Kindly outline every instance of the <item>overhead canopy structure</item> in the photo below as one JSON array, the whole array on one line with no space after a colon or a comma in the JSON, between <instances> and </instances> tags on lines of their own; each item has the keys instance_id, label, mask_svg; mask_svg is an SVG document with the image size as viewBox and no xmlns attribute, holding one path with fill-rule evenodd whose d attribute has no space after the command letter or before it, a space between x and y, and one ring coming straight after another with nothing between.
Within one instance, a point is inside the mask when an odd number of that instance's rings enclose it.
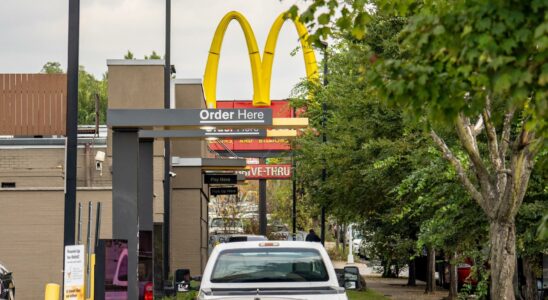
<instances>
[{"instance_id":1,"label":"overhead canopy structure","mask_svg":"<svg viewBox=\"0 0 548 300\"><path fill-rule=\"evenodd\" d=\"M204 126L220 128L253 128L260 129L264 128L287 129L306 128L308 125L308 118L272 118L272 113L271 109L254 109L243 108L239 109L109 109L107 113L107 123L109 127L117 128L164 129L187 129L204 127Z\"/></svg>"}]
</instances>

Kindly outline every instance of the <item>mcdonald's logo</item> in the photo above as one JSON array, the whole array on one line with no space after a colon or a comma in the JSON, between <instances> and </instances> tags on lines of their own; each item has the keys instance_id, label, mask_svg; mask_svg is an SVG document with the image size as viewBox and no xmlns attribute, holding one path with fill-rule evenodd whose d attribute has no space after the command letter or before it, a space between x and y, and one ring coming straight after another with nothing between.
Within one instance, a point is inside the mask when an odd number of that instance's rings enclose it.
<instances>
[{"instance_id":1,"label":"mcdonald's logo","mask_svg":"<svg viewBox=\"0 0 548 300\"><path fill-rule=\"evenodd\" d=\"M280 14L274 22L268 35L263 54L262 59L261 58L254 33L249 23L241 13L235 11L231 11L224 16L217 27L210 48L204 76L204 85L206 101L208 108L216 108L216 90L219 60L222 43L227 27L232 20L236 20L242 29L245 37L251 66L253 87L253 106L270 106L270 90L272 71L272 66L278 37L282 26L287 20L291 20L297 31L302 48L307 78L311 80L317 78L318 70L314 52L311 46L308 42L308 32L305 26L296 19L288 18L287 13Z\"/></svg>"}]
</instances>

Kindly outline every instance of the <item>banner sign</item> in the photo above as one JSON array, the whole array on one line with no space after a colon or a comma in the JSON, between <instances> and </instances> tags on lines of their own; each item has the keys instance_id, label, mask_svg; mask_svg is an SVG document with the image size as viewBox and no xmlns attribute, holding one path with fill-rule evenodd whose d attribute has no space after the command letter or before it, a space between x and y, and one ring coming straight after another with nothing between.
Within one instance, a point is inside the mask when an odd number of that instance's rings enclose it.
<instances>
[{"instance_id":1,"label":"banner sign","mask_svg":"<svg viewBox=\"0 0 548 300\"><path fill-rule=\"evenodd\" d=\"M236 187L217 187L215 188L210 188L210 194L214 196L221 195L237 195L238 193L238 188Z\"/></svg>"},{"instance_id":2,"label":"banner sign","mask_svg":"<svg viewBox=\"0 0 548 300\"><path fill-rule=\"evenodd\" d=\"M246 180L263 179L291 179L292 175L292 165L288 164L270 165L261 164L257 165L248 165L249 169L244 171L239 171L245 173Z\"/></svg>"},{"instance_id":3,"label":"banner sign","mask_svg":"<svg viewBox=\"0 0 548 300\"><path fill-rule=\"evenodd\" d=\"M228 126L248 126L251 128L270 126L273 120L272 110L268 108L250 108L205 109L109 109L107 112L107 124L111 127L128 127L132 128L137 127L160 126Z\"/></svg>"},{"instance_id":4,"label":"banner sign","mask_svg":"<svg viewBox=\"0 0 548 300\"><path fill-rule=\"evenodd\" d=\"M265 138L267 135L267 130L265 129L212 129L207 131L203 134L207 137L208 136L224 137L222 136L229 137L233 137L235 138L241 136L245 138L246 137L260 137Z\"/></svg>"},{"instance_id":5,"label":"banner sign","mask_svg":"<svg viewBox=\"0 0 548 300\"><path fill-rule=\"evenodd\" d=\"M286 139L280 138L272 138L254 139L242 137L243 138L235 139L223 138L221 141L226 147L232 151L265 151L263 150L272 151L286 151L291 150L290 142ZM273 100L270 107L274 118L289 118L294 117L288 100ZM253 105L251 101L217 101L217 107L221 109L253 108ZM225 151L226 149L217 143L211 142L208 147L215 151Z\"/></svg>"},{"instance_id":6,"label":"banner sign","mask_svg":"<svg viewBox=\"0 0 548 300\"><path fill-rule=\"evenodd\" d=\"M65 246L64 271L64 300L85 300L84 287L85 261L85 254L84 245Z\"/></svg>"},{"instance_id":7,"label":"banner sign","mask_svg":"<svg viewBox=\"0 0 548 300\"><path fill-rule=\"evenodd\" d=\"M205 125L213 125L224 124L239 123L259 124L272 125L272 112L268 109L258 109L202 109L199 113L199 123Z\"/></svg>"},{"instance_id":8,"label":"banner sign","mask_svg":"<svg viewBox=\"0 0 548 300\"><path fill-rule=\"evenodd\" d=\"M237 182L237 175L233 174L205 174L204 182L207 184L236 184Z\"/></svg>"}]
</instances>

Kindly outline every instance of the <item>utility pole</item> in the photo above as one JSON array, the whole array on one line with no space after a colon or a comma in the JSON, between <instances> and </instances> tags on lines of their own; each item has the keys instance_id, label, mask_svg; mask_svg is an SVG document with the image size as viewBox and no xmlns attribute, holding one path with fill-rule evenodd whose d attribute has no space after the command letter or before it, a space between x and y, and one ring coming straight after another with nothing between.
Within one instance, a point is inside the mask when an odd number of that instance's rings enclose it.
<instances>
[{"instance_id":1,"label":"utility pole","mask_svg":"<svg viewBox=\"0 0 548 300\"><path fill-rule=\"evenodd\" d=\"M294 149L292 152L292 206L292 232L294 242L296 239L297 214L296 203L297 202L296 195L296 162L294 153Z\"/></svg>"},{"instance_id":2,"label":"utility pole","mask_svg":"<svg viewBox=\"0 0 548 300\"><path fill-rule=\"evenodd\" d=\"M169 278L169 259L170 255L169 251L170 227L170 187L171 155L170 141L167 137L164 141L164 176L163 189L164 193L163 240L163 263L164 279ZM171 27L171 0L166 0L165 34L165 56L164 79L164 109L170 109L170 86L171 74L170 51Z\"/></svg>"},{"instance_id":3,"label":"utility pole","mask_svg":"<svg viewBox=\"0 0 548 300\"><path fill-rule=\"evenodd\" d=\"M296 206L297 198L297 174L296 163L295 152L294 148L296 143L292 143L292 198L292 229L293 239L295 242L296 238L297 216L297 210ZM293 117L296 117L296 110L297 109L293 108Z\"/></svg>"},{"instance_id":4,"label":"utility pole","mask_svg":"<svg viewBox=\"0 0 548 300\"><path fill-rule=\"evenodd\" d=\"M64 246L75 244L75 224L76 202L76 185L77 149L77 133L78 111L78 85L79 51L79 20L80 0L69 0L69 7L68 50L67 78L67 95L66 118L66 146L65 197L64 228Z\"/></svg>"},{"instance_id":5,"label":"utility pole","mask_svg":"<svg viewBox=\"0 0 548 300\"><path fill-rule=\"evenodd\" d=\"M259 234L267 237L267 222L268 224L267 215L267 179L259 179ZM260 158L260 164L266 164L266 158Z\"/></svg>"},{"instance_id":6,"label":"utility pole","mask_svg":"<svg viewBox=\"0 0 548 300\"><path fill-rule=\"evenodd\" d=\"M327 115L326 117L327 109L327 104L325 98L322 103L322 127L323 131L322 136L322 141L324 145L327 141L326 131L326 127ZM323 84L325 87L328 83L327 79L328 71L327 61L328 51L328 46L327 42L322 42L324 49L324 58L323 56L324 64L324 71ZM324 246L325 242L325 222L326 214L325 203L321 209L321 242ZM324 159L324 163L322 171L322 183L325 188L325 182L327 177L326 166L326 162Z\"/></svg>"},{"instance_id":7,"label":"utility pole","mask_svg":"<svg viewBox=\"0 0 548 300\"><path fill-rule=\"evenodd\" d=\"M64 252L65 247L71 245L75 245L76 190L77 152L77 133L78 111L78 80L79 58L79 26L80 4L80 0L69 0L68 38L67 86L66 125L66 153L64 212L64 238L63 257L65 257ZM64 296L64 287L62 295Z\"/></svg>"}]
</instances>

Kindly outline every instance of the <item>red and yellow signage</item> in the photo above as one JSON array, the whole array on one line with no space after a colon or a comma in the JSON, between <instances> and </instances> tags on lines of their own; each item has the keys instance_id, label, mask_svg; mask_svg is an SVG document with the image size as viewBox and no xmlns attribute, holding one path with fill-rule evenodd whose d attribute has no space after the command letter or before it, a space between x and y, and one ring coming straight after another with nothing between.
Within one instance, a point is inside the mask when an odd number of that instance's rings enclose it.
<instances>
[{"instance_id":1,"label":"red and yellow signage","mask_svg":"<svg viewBox=\"0 0 548 300\"><path fill-rule=\"evenodd\" d=\"M267 138L265 139L222 139L221 141L226 147L232 151L286 151L291 149L290 142L286 139ZM292 108L290 106L288 100L273 100L270 107L274 118L289 118L294 117ZM251 101L217 101L217 108L223 108L227 109L238 108L252 108L254 107ZM217 142L210 142L209 146L212 150L219 151L226 150Z\"/></svg>"},{"instance_id":2,"label":"red and yellow signage","mask_svg":"<svg viewBox=\"0 0 548 300\"><path fill-rule=\"evenodd\" d=\"M292 166L289 164L274 164L272 165L260 164L258 165L249 165L247 170L239 172L245 173L246 180L267 179L291 179L292 175Z\"/></svg>"}]
</instances>

